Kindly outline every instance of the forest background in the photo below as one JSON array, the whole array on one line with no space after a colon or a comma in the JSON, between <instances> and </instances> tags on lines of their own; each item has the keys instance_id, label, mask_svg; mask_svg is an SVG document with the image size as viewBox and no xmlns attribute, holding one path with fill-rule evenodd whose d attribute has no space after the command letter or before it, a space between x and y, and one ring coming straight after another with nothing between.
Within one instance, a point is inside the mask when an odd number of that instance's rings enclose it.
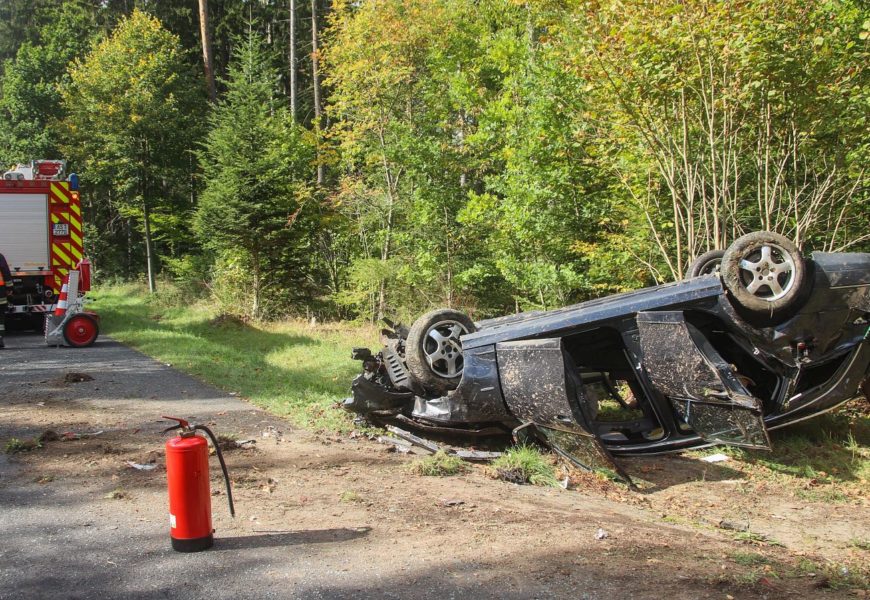
<instances>
[{"instance_id":1,"label":"forest background","mask_svg":"<svg viewBox=\"0 0 870 600\"><path fill-rule=\"evenodd\" d=\"M755 229L777 230L809 250L870 251L870 199L866 171L870 150L870 13L865 0L638 0L256 0L0 0L0 167L39 158L65 158L81 180L87 250L101 280L147 279L152 290L169 279L186 300L209 295L223 312L261 318L297 315L366 320L411 316L433 306L463 307L477 317L558 305L682 278L691 259Z\"/></svg>"}]
</instances>

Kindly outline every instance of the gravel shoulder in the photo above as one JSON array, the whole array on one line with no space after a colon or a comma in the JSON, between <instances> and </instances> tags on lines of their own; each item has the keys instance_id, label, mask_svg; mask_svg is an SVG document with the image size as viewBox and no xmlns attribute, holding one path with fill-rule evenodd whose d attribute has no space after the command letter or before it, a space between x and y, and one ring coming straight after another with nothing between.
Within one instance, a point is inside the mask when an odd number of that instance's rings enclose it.
<instances>
[{"instance_id":1,"label":"gravel shoulder","mask_svg":"<svg viewBox=\"0 0 870 600\"><path fill-rule=\"evenodd\" d=\"M45 347L41 337L18 335L0 353L0 441L35 438L50 430L62 437L29 452L0 456L0 597L41 598L403 598L783 598L796 596L855 597L860 590L827 588L822 580L796 568L802 557L826 554L846 560L855 550L834 533L809 540L815 532L848 526L852 540L868 534L866 505L841 505L824 512L792 498L795 510L764 503L754 491L744 495L742 518L754 520L767 513L768 535L783 546L736 539L735 532L704 524L703 515L729 520L740 507L727 472L705 467L703 484L696 460L668 457L629 463L629 468L658 482L655 492L634 492L591 476L571 474L575 490L533 488L491 480L478 465L469 474L444 478L413 476L406 467L412 459L362 436L329 436L291 429L287 422L191 378L105 337L86 351ZM169 547L162 434L164 414L188 418L240 439L255 439L254 448L233 450L226 455L235 488L237 518L230 520L223 493L212 496L217 542L212 552L176 554ZM125 461L157 465L152 471L135 471ZM734 558L742 554L762 556L743 565ZM212 490L223 489L213 464Z\"/></svg>"}]
</instances>

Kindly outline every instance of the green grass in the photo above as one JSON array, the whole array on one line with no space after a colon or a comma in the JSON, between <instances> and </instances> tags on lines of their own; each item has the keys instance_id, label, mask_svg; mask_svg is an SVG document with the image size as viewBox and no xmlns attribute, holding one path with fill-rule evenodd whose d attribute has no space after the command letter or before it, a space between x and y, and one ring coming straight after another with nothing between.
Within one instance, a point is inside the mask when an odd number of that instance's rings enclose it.
<instances>
[{"instance_id":1,"label":"green grass","mask_svg":"<svg viewBox=\"0 0 870 600\"><path fill-rule=\"evenodd\" d=\"M468 465L461 459L455 456L448 455L445 451L441 450L434 454L415 461L410 464L410 470L415 473L422 476L447 476L454 475L468 471Z\"/></svg>"},{"instance_id":2,"label":"green grass","mask_svg":"<svg viewBox=\"0 0 870 600\"><path fill-rule=\"evenodd\" d=\"M345 503L358 503L363 501L363 498L356 492L352 490L346 490L341 493L339 497L339 501Z\"/></svg>"},{"instance_id":3,"label":"green grass","mask_svg":"<svg viewBox=\"0 0 870 600\"><path fill-rule=\"evenodd\" d=\"M730 554L730 558L739 565L744 566L755 566L769 563L768 558L761 554L752 552L736 551Z\"/></svg>"},{"instance_id":4,"label":"green grass","mask_svg":"<svg viewBox=\"0 0 870 600\"><path fill-rule=\"evenodd\" d=\"M140 285L119 285L100 288L91 294L96 301L88 307L101 314L103 331L115 339L210 384L228 392L234 392L269 411L286 417L295 425L315 430L349 431L353 428L351 415L333 405L349 395L351 379L360 371L360 363L350 359L351 347L356 346L373 346L378 342L375 328L329 324L314 326L302 321L284 321L272 323L247 323L231 318L219 318L206 302L177 307L177 291L170 289L151 298Z\"/></svg>"},{"instance_id":5,"label":"green grass","mask_svg":"<svg viewBox=\"0 0 870 600\"><path fill-rule=\"evenodd\" d=\"M492 464L496 478L517 483L528 483L535 485L556 487L559 485L555 475L555 470L549 459L537 447L526 445L520 445L508 450L501 456L496 459Z\"/></svg>"},{"instance_id":6,"label":"green grass","mask_svg":"<svg viewBox=\"0 0 870 600\"><path fill-rule=\"evenodd\" d=\"M870 578L867 574L866 565L862 564L849 564L833 562L819 563L807 558L801 558L796 568L789 574L804 576L812 574L818 587L836 589L859 589L863 590L870 589Z\"/></svg>"},{"instance_id":7,"label":"green grass","mask_svg":"<svg viewBox=\"0 0 870 600\"><path fill-rule=\"evenodd\" d=\"M866 411L860 409L861 400L856 400L836 412L771 432L772 451L767 451L718 446L689 454L700 457L721 452L735 459L736 463L725 463L750 473L754 476L780 483L794 491L795 495L807 500L840 503L858 499L866 493L866 483L870 478L870 417Z\"/></svg>"}]
</instances>

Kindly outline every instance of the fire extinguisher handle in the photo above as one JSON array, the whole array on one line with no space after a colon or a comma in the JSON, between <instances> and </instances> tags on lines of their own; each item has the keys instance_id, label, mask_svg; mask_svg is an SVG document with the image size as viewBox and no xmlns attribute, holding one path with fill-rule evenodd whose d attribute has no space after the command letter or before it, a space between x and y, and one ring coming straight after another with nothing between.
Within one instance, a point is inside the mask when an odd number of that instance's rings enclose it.
<instances>
[{"instance_id":1,"label":"fire extinguisher handle","mask_svg":"<svg viewBox=\"0 0 870 600\"><path fill-rule=\"evenodd\" d=\"M168 420L177 421L178 424L172 426L165 429L162 433L166 433L173 430L177 429L181 429L186 430L191 428L187 420L175 417L167 416L162 416L162 418Z\"/></svg>"},{"instance_id":2,"label":"fire extinguisher handle","mask_svg":"<svg viewBox=\"0 0 870 600\"><path fill-rule=\"evenodd\" d=\"M220 464L224 478L226 487L230 513L233 518L235 517L234 505L231 486L227 468L217 439L213 432L207 427L203 425L195 425L192 429L204 431L207 434L211 441Z\"/></svg>"}]
</instances>

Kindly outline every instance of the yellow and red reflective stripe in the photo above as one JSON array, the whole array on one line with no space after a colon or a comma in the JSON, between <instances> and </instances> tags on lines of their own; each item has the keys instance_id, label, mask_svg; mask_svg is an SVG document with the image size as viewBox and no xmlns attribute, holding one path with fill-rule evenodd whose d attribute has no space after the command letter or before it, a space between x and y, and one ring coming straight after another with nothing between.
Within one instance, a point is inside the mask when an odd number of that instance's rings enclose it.
<instances>
[{"instance_id":1,"label":"yellow and red reflective stripe","mask_svg":"<svg viewBox=\"0 0 870 600\"><path fill-rule=\"evenodd\" d=\"M53 286L55 293L60 291L63 278L83 257L83 238L80 199L78 192L70 190L68 182L51 182L49 188L50 211L52 224L67 224L69 235L66 239L52 237L51 252L51 263L54 271Z\"/></svg>"},{"instance_id":2,"label":"yellow and red reflective stripe","mask_svg":"<svg viewBox=\"0 0 870 600\"><path fill-rule=\"evenodd\" d=\"M52 262L53 266L65 266L74 267L71 260L69 256L62 247L61 244L52 243L52 250L53 260ZM61 262L55 265L54 259L56 256Z\"/></svg>"}]
</instances>

